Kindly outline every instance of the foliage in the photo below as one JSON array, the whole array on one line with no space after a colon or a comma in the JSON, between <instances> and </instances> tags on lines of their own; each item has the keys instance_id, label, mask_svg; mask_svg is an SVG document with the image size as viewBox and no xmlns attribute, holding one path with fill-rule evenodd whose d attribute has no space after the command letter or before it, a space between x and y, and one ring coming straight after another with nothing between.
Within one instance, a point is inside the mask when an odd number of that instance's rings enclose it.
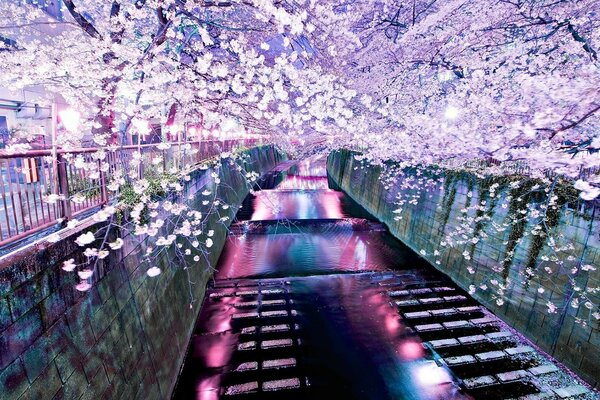
<instances>
[{"instance_id":1,"label":"foliage","mask_svg":"<svg viewBox=\"0 0 600 400\"><path fill-rule=\"evenodd\" d=\"M147 196L152 201L159 200L166 195L168 186L176 183L179 180L176 174L164 172L158 172L151 170L145 174L145 179L148 183L146 190L142 193L137 192L132 184L128 183L120 187L120 191L116 201L123 206L117 213L117 218L122 222L122 211L132 208L138 204L143 203L142 197ZM149 222L147 205L146 204L140 213L140 224L146 224Z\"/></svg>"},{"instance_id":2,"label":"foliage","mask_svg":"<svg viewBox=\"0 0 600 400\"><path fill-rule=\"evenodd\" d=\"M69 161L93 180L107 172L108 189L129 207L137 236L153 244L149 257L169 247L193 259L207 254L210 243L201 229L227 205L214 188L205 190L209 217L174 201L171 195L183 193L186 176L195 165L191 157L179 155L165 168L170 143L158 143L159 152L148 155L139 147L113 171L107 158L128 134L138 137L148 134L150 124L162 125L166 132L177 137L191 125L202 135L260 133L291 154L302 155L342 148L359 149L358 162L386 166L379 182L397 198L396 219L401 220L403 210L443 190L446 210L441 222L444 241L430 246L437 258L446 249L460 246L467 261L475 254L475 247L490 231L509 232L504 264L507 269L518 246L533 236L522 278L529 280L550 269L549 264L567 268L570 245L553 236L562 209L575 201L575 194L588 201L600 196L600 175L593 173L600 166L598 126L600 122L600 66L597 53L600 40L600 2L593 0L540 1L464 0L398 2L393 0L205 2L162 0L63 0L63 17L54 19L35 6L18 1L0 1L0 36L11 39L0 42L0 86L16 92L42 86L46 103L63 102L81 113L83 120L72 140L99 147L88 159L76 155ZM225 154L210 163L217 187L223 168L240 173L250 183L255 177L238 154ZM97 232L79 239L92 264L107 254L106 235ZM450 221L450 207L456 203L458 181L466 183L467 198L456 221ZM116 204L110 204L93 217L98 221L115 220ZM496 284L496 296L503 302L504 283ZM494 215L507 209L505 221L494 221ZM574 181L574 186L565 185L548 176ZM89 288L87 272L80 288ZM118 251L120 244L113 241L109 249ZM173 234L162 235L167 226ZM142 173L156 170L157 176Z\"/></svg>"},{"instance_id":3,"label":"foliage","mask_svg":"<svg viewBox=\"0 0 600 400\"><path fill-rule=\"evenodd\" d=\"M86 199L90 199L94 198L100 194L100 190L97 184L91 183L84 178L77 174L70 174L68 177L68 185L70 193L77 194L82 194Z\"/></svg>"},{"instance_id":4,"label":"foliage","mask_svg":"<svg viewBox=\"0 0 600 400\"><path fill-rule=\"evenodd\" d=\"M568 230L558 228L562 218L577 219L594 223L587 212L580 212L582 200L572 181L557 176L541 179L513 173L501 175L490 175L485 168L451 169L420 167L403 167L403 163L386 162L382 167L382 188L396 195L395 220L402 220L405 211L424 200L438 205L435 214L439 228L429 236L429 243L424 243L420 253L439 265L446 256L463 258L467 271L475 277L469 291L490 297L500 306L506 301L516 301L509 296L515 290L524 295L533 292L531 296L545 302L549 313L566 313L571 308L583 307L576 321L585 325L600 319L597 301L594 296L600 289L594 286L593 278L582 284L579 274L593 274L597 267L585 263L586 249L575 251L574 244L564 235ZM551 289L556 276L568 285L568 300L561 304L551 297ZM362 155L355 155L354 165L368 166ZM498 263L491 254L501 251ZM487 269L491 270L488 275L481 272ZM476 255L476 248L482 249Z\"/></svg>"}]
</instances>

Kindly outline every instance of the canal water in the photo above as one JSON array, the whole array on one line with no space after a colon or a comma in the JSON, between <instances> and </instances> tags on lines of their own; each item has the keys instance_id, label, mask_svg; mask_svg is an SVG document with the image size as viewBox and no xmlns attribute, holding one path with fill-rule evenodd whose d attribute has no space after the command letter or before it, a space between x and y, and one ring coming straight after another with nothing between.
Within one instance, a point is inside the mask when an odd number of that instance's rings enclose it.
<instances>
[{"instance_id":1,"label":"canal water","mask_svg":"<svg viewBox=\"0 0 600 400\"><path fill-rule=\"evenodd\" d=\"M426 399L597 398L587 387L489 312L387 232L385 228L345 195L328 187L324 157L286 164L260 181L256 191L245 200L234 224L218 264L215 279L208 289L175 393L174 399Z\"/></svg>"}]
</instances>

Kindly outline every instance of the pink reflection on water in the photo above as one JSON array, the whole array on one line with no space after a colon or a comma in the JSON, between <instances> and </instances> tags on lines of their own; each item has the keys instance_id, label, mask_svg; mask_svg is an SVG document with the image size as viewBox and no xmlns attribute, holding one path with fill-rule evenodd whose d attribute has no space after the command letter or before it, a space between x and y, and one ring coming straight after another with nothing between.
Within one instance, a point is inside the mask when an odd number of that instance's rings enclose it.
<instances>
[{"instance_id":1,"label":"pink reflection on water","mask_svg":"<svg viewBox=\"0 0 600 400\"><path fill-rule=\"evenodd\" d=\"M235 298L228 296L213 302L214 305L219 307L222 312L218 313L201 314L199 318L203 319L203 326L207 331L223 333L231 330L231 315L235 313L236 310L234 306Z\"/></svg>"},{"instance_id":2,"label":"pink reflection on water","mask_svg":"<svg viewBox=\"0 0 600 400\"><path fill-rule=\"evenodd\" d=\"M219 261L216 279L246 277L255 275L274 276L305 275L333 271L363 271L388 270L389 266L400 261L402 257L395 250L383 243L379 232L357 231L346 231L334 233L286 233L269 235L253 234L234 236L229 237Z\"/></svg>"},{"instance_id":3,"label":"pink reflection on water","mask_svg":"<svg viewBox=\"0 0 600 400\"><path fill-rule=\"evenodd\" d=\"M397 334L402 326L399 320L397 315L391 314L387 314L385 317L385 326L388 332L393 335Z\"/></svg>"},{"instance_id":4,"label":"pink reflection on water","mask_svg":"<svg viewBox=\"0 0 600 400\"><path fill-rule=\"evenodd\" d=\"M406 340L400 344L399 349L399 353L403 360L410 361L415 360L424 357L424 350L423 346L420 342L413 340Z\"/></svg>"},{"instance_id":5,"label":"pink reflection on water","mask_svg":"<svg viewBox=\"0 0 600 400\"><path fill-rule=\"evenodd\" d=\"M276 189L303 189L305 190L328 189L328 183L327 179L320 176L308 176L288 175L281 183L276 186Z\"/></svg>"},{"instance_id":6,"label":"pink reflection on water","mask_svg":"<svg viewBox=\"0 0 600 400\"><path fill-rule=\"evenodd\" d=\"M220 374L212 377L203 379L198 382L196 389L196 400L218 400L220 387L221 378Z\"/></svg>"},{"instance_id":7,"label":"pink reflection on water","mask_svg":"<svg viewBox=\"0 0 600 400\"><path fill-rule=\"evenodd\" d=\"M223 334L221 335L216 335L213 337L194 337L196 352L196 356L200 356L204 358L204 363L207 368L219 368L228 365L234 350L237 344L237 335L227 334Z\"/></svg>"},{"instance_id":8,"label":"pink reflection on water","mask_svg":"<svg viewBox=\"0 0 600 400\"><path fill-rule=\"evenodd\" d=\"M468 395L461 393L450 372L446 368L438 366L435 361L428 360L428 355L419 338L402 334L406 328L396 309L389 303L389 298L381 293L380 289L366 288L347 275L336 279L336 284L318 288L334 293L347 322L343 330L350 333L355 340L368 348L369 355L374 357L370 360L353 360L365 367L376 368L390 387L390 395L399 398L409 398L417 400L434 400L471 399ZM362 376L368 377L369 374L363 372ZM364 362L375 362L370 365Z\"/></svg>"},{"instance_id":9,"label":"pink reflection on water","mask_svg":"<svg viewBox=\"0 0 600 400\"><path fill-rule=\"evenodd\" d=\"M332 219L338 219L346 217L342 210L341 197L344 195L340 192L329 190L294 191L278 190L266 190L258 192L253 200L253 213L250 219L255 221L266 220L295 219L319 219L323 218Z\"/></svg>"},{"instance_id":10,"label":"pink reflection on water","mask_svg":"<svg viewBox=\"0 0 600 400\"><path fill-rule=\"evenodd\" d=\"M448 371L444 368L438 366L434 361L431 361L418 364L414 367L414 371L415 379L418 384L422 386L433 386L445 383L449 383L452 382L452 378Z\"/></svg>"},{"instance_id":11,"label":"pink reflection on water","mask_svg":"<svg viewBox=\"0 0 600 400\"><path fill-rule=\"evenodd\" d=\"M381 280L371 278L379 274L338 274L334 275L291 278L287 284L294 296L295 307L301 318L303 329L302 334L302 357L314 368L306 372L310 380L320 384L308 389L307 398L347 398L382 399L403 398L418 400L448 400L470 398L459 391L449 371L431 360L418 338L402 334L406 328L397 310L378 284ZM240 341L240 336L236 330L218 333L211 329L205 330L203 323L200 331L212 333L196 336L192 345L194 350L191 360L203 360L195 365L197 375L195 399L216 399L215 394L222 393L224 383L223 372L235 369L239 361L234 355ZM214 320L231 317L230 303L225 300L207 302L208 313L204 316ZM331 383L335 389L335 394L342 392L347 396L325 396L332 393L322 385ZM369 396L359 396L368 390Z\"/></svg>"},{"instance_id":12,"label":"pink reflection on water","mask_svg":"<svg viewBox=\"0 0 600 400\"><path fill-rule=\"evenodd\" d=\"M458 392L456 387L452 384L453 380L448 370L439 366L433 361L427 361L423 362L418 362L412 365L412 379L421 399L441 400L458 399L472 399L469 395Z\"/></svg>"}]
</instances>

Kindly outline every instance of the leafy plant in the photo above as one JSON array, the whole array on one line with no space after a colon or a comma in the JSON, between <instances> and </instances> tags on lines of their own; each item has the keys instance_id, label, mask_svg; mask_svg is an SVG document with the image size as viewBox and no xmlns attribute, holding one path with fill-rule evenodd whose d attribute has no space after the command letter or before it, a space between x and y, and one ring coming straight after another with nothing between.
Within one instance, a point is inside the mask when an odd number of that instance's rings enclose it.
<instances>
[{"instance_id":1,"label":"leafy plant","mask_svg":"<svg viewBox=\"0 0 600 400\"><path fill-rule=\"evenodd\" d=\"M123 206L117 213L116 217L119 224L123 221L123 215L122 211L133 207L137 204L140 203L142 195L148 196L152 199L156 200L164 197L167 193L167 187L172 184L177 183L179 179L176 173L160 172L150 169L145 173L145 179L149 184L142 194L135 191L134 187L131 183L127 183L121 186L118 196L118 203ZM140 214L140 221L145 224L148 220L148 210L146 205Z\"/></svg>"}]
</instances>

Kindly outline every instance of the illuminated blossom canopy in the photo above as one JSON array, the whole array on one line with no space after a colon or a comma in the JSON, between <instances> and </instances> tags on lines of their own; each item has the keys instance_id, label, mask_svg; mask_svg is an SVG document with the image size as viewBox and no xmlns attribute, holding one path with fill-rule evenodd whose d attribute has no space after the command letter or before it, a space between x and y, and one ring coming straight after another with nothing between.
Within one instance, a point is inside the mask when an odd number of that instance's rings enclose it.
<instances>
[{"instance_id":1,"label":"illuminated blossom canopy","mask_svg":"<svg viewBox=\"0 0 600 400\"><path fill-rule=\"evenodd\" d=\"M15 89L38 83L62 96L87 116L87 128L93 129L99 146L118 133L117 122L124 122L129 129L135 129L135 120L160 119L164 124L175 109L180 120L197 121L207 129L219 126L226 118L233 117L249 130L270 135L274 141L300 149L342 146L360 148L376 159L416 160L426 164L451 159L461 162L474 159L525 160L534 170L555 169L568 176L598 164L596 130L600 108L597 46L600 35L598 25L600 4L592 0L574 1L432 0L407 2L385 1L312 1L284 2L260 1L112 1L66 0L61 21L50 20L39 8L9 1L1 4L0 14L7 23L0 30L2 37L16 39L5 44L1 57L3 68L0 84Z\"/></svg>"},{"instance_id":2,"label":"illuminated blossom canopy","mask_svg":"<svg viewBox=\"0 0 600 400\"><path fill-rule=\"evenodd\" d=\"M561 174L576 176L581 168L592 168L598 166L598 157L594 153L600 144L596 136L600 107L598 58L596 50L600 36L598 28L600 5L593 1L477 1L416 2L402 6L380 5L368 13L368 4L348 30L356 35L361 45L349 55L350 65L355 65L353 73L354 88L375 100L371 109L378 115L379 128L373 132L384 132L385 140L377 141L365 134L364 142L370 146L372 154L380 154L385 158L417 160L421 163L436 163L451 159L461 162L474 159L523 160L534 170L554 169Z\"/></svg>"}]
</instances>

